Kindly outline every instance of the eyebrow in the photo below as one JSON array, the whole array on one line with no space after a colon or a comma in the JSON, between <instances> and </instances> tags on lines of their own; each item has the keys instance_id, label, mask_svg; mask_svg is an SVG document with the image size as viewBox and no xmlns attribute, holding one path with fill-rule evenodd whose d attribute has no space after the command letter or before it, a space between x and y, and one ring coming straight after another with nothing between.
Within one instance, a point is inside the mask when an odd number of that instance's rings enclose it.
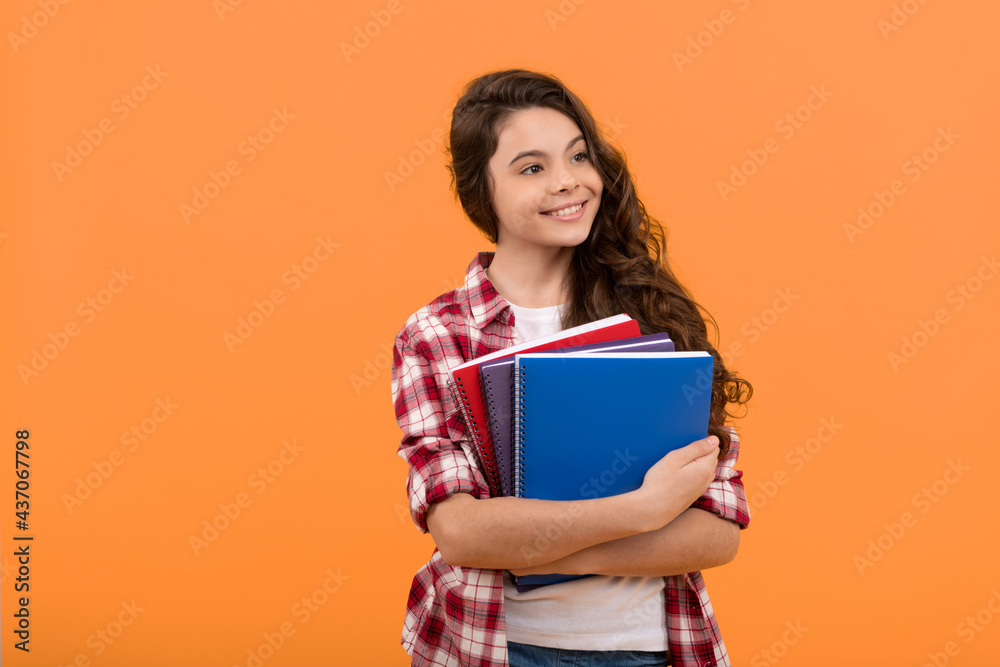
<instances>
[{"instance_id":1,"label":"eyebrow","mask_svg":"<svg viewBox=\"0 0 1000 667\"><path fill-rule=\"evenodd\" d=\"M536 149L534 150L525 151L518 154L512 159L508 165L508 167L512 165L519 160L525 157L533 156L542 157L548 157L545 152ZM575 145L579 141L584 139L584 135L580 134L569 142L565 150L567 151Z\"/></svg>"}]
</instances>

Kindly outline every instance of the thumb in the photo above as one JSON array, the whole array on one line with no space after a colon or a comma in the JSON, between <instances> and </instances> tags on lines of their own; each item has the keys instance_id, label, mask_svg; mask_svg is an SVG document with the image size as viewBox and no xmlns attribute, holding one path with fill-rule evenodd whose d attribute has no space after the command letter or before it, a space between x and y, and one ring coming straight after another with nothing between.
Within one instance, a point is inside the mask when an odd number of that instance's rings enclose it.
<instances>
[{"instance_id":1,"label":"thumb","mask_svg":"<svg viewBox=\"0 0 1000 667\"><path fill-rule=\"evenodd\" d=\"M687 465L710 454L718 445L718 439L715 435L695 441L680 450L676 450L683 460L682 466Z\"/></svg>"},{"instance_id":2,"label":"thumb","mask_svg":"<svg viewBox=\"0 0 1000 667\"><path fill-rule=\"evenodd\" d=\"M719 440L717 436L712 435L696 442L695 453L694 460L708 456L719 444Z\"/></svg>"}]
</instances>

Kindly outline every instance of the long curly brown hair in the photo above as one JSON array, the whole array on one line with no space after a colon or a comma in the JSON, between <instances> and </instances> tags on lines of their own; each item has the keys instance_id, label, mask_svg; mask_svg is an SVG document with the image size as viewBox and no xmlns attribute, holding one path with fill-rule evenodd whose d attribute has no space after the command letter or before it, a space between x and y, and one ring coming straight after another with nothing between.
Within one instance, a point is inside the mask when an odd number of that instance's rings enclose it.
<instances>
[{"instance_id":1,"label":"long curly brown hair","mask_svg":"<svg viewBox=\"0 0 1000 667\"><path fill-rule=\"evenodd\" d=\"M539 107L553 108L573 120L582 131L593 163L604 182L600 205L587 240L576 248L566 279L571 299L561 318L564 329L625 312L637 321L642 334L668 332L678 351L707 351L714 357L709 432L720 439L720 458L726 455L730 444L729 432L723 428L727 417L741 417L726 410L729 403L745 406L752 395L752 386L729 369L707 336L706 318L711 322L718 338L718 326L711 314L696 302L670 269L666 245L666 234L661 224L649 215L637 195L633 177L627 167L624 154L607 142L586 105L555 76L521 69L510 69L484 74L467 84L453 111L449 137L445 149L454 192L467 216L493 244L497 242L498 220L494 209L488 163L497 148L499 132L508 118L518 111Z\"/></svg>"}]
</instances>

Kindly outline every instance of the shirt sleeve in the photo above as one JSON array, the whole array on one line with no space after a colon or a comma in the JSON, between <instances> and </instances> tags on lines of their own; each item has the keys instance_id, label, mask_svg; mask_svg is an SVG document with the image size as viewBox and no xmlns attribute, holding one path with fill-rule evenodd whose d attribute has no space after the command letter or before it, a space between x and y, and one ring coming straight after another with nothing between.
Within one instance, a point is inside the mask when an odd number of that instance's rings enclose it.
<instances>
[{"instance_id":1,"label":"shirt sleeve","mask_svg":"<svg viewBox=\"0 0 1000 667\"><path fill-rule=\"evenodd\" d=\"M742 480L742 471L735 469L739 452L739 439L734 429L728 424L725 428L730 432L731 443L727 453L717 464L715 478L709 485L706 491L692 506L716 513L720 517L731 520L739 524L741 529L747 528L750 520L750 513Z\"/></svg>"},{"instance_id":2,"label":"shirt sleeve","mask_svg":"<svg viewBox=\"0 0 1000 667\"><path fill-rule=\"evenodd\" d=\"M480 498L485 481L463 448L464 426L459 409L447 388L447 360L442 346L430 337L410 333L405 328L397 337L395 343L391 384L397 422L403 434L397 454L409 464L407 487L411 517L422 534L428 532L426 517L429 506L459 492L465 492Z\"/></svg>"}]
</instances>

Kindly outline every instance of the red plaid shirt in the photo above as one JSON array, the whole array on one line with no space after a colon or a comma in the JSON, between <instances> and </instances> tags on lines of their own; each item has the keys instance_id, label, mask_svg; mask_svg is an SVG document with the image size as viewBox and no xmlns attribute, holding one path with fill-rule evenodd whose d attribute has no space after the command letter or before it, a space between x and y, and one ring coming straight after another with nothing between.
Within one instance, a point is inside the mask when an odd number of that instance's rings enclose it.
<instances>
[{"instance_id":1,"label":"red plaid shirt","mask_svg":"<svg viewBox=\"0 0 1000 667\"><path fill-rule=\"evenodd\" d=\"M403 436L397 453L410 464L407 484L411 516L421 532L427 533L426 515L429 505L463 491L477 498L489 498L488 484L476 465L461 413L447 389L448 368L516 344L513 311L484 275L494 253L481 251L468 266L464 286L442 295L412 315L395 339L391 385L396 414ZM410 591L401 642L415 666L471 665L493 667L508 666L503 591L501 570L448 566L436 548L427 563L415 574ZM674 667L729 666L729 660L700 571L664 578L669 651ZM713 512L746 528L750 518L740 471L735 469L740 443L730 426L732 441L728 455L718 462L716 477L703 496L692 505Z\"/></svg>"}]
</instances>

